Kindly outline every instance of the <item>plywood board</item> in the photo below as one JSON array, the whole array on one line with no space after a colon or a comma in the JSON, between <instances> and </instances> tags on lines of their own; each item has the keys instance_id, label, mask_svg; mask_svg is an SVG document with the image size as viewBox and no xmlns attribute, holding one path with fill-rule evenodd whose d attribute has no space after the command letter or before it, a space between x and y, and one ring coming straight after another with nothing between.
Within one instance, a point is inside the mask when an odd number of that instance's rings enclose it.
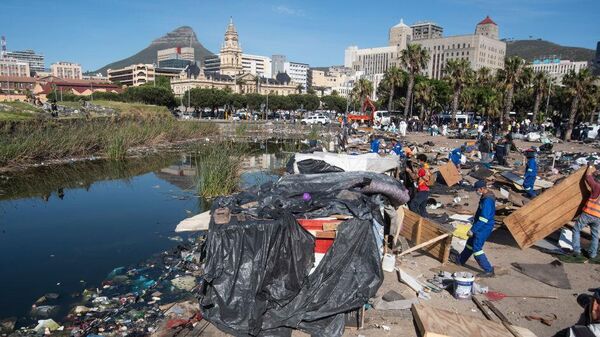
<instances>
[{"instance_id":1,"label":"plywood board","mask_svg":"<svg viewBox=\"0 0 600 337\"><path fill-rule=\"evenodd\" d=\"M447 233L452 233L445 229L438 224L428 219L422 218L417 214L407 209L404 209L404 215L400 232L400 234L415 245L422 243ZM434 257L443 263L448 260L452 239L452 234L445 239L423 248L420 250Z\"/></svg>"},{"instance_id":2,"label":"plywood board","mask_svg":"<svg viewBox=\"0 0 600 337\"><path fill-rule=\"evenodd\" d=\"M521 249L525 249L559 229L578 215L589 196L589 192L583 179L586 172L586 168L581 168L558 184L547 190L519 209L504 219L504 222Z\"/></svg>"},{"instance_id":3,"label":"plywood board","mask_svg":"<svg viewBox=\"0 0 600 337\"><path fill-rule=\"evenodd\" d=\"M514 337L501 323L490 321L484 319L466 315L462 315L452 312L435 308L421 304L415 304L412 308L413 316L420 332L423 337ZM525 328L512 326L522 337L536 337L534 333Z\"/></svg>"},{"instance_id":4,"label":"plywood board","mask_svg":"<svg viewBox=\"0 0 600 337\"><path fill-rule=\"evenodd\" d=\"M439 171L447 185L448 186L450 187L458 183L462 180L462 178L461 174L456 167L450 160L448 163L439 167Z\"/></svg>"},{"instance_id":5,"label":"plywood board","mask_svg":"<svg viewBox=\"0 0 600 337\"><path fill-rule=\"evenodd\" d=\"M502 172L501 175L505 178L518 185L521 189L524 182L522 175L519 175L512 172ZM538 177L537 177L534 183L534 190L538 190L544 188L544 189L552 187L555 183L544 180L543 180Z\"/></svg>"}]
</instances>

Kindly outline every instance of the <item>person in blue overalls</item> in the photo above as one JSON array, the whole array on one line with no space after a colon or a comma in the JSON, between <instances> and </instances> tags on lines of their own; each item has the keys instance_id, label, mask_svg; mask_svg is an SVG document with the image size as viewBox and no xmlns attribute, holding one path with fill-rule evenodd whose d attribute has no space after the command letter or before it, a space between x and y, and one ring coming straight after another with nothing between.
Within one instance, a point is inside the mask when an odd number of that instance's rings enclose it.
<instances>
[{"instance_id":1,"label":"person in blue overalls","mask_svg":"<svg viewBox=\"0 0 600 337\"><path fill-rule=\"evenodd\" d=\"M377 137L373 136L371 142L371 152L374 153L379 153L380 145L380 141Z\"/></svg>"},{"instance_id":2,"label":"person in blue overalls","mask_svg":"<svg viewBox=\"0 0 600 337\"><path fill-rule=\"evenodd\" d=\"M529 149L524 152L527 159L526 167L525 172L523 186L528 197L533 199L537 194L534 189L534 186L538 171L536 159L536 149Z\"/></svg>"},{"instance_id":3,"label":"person in blue overalls","mask_svg":"<svg viewBox=\"0 0 600 337\"><path fill-rule=\"evenodd\" d=\"M451 151L449 155L449 158L458 169L460 169L461 161L462 156L466 149L466 147L464 145L459 148L457 148Z\"/></svg>"},{"instance_id":4,"label":"person in blue overalls","mask_svg":"<svg viewBox=\"0 0 600 337\"><path fill-rule=\"evenodd\" d=\"M488 260L483 250L483 246L492 232L494 227L495 207L495 195L489 190L485 181L480 180L476 182L474 186L478 193L481 197L477 211L475 214L472 227L468 233L468 239L465 248L458 257L457 264L464 265L473 254L476 261L484 271L477 276L482 277L495 277L494 269Z\"/></svg>"},{"instance_id":5,"label":"person in blue overalls","mask_svg":"<svg viewBox=\"0 0 600 337\"><path fill-rule=\"evenodd\" d=\"M392 147L391 151L397 155L401 158L405 158L406 156L405 154L401 143L394 140L392 140Z\"/></svg>"}]
</instances>

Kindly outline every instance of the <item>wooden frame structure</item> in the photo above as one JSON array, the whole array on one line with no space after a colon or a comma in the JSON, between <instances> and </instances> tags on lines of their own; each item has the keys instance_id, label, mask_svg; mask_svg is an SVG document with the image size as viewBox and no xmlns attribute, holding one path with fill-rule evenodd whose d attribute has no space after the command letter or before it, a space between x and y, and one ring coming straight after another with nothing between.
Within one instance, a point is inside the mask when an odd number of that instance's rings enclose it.
<instances>
[{"instance_id":1,"label":"wooden frame structure","mask_svg":"<svg viewBox=\"0 0 600 337\"><path fill-rule=\"evenodd\" d=\"M450 251L452 239L452 232L445 229L435 222L421 217L417 214L405 208L402 210L404 214L400 230L400 234L415 245L417 245L436 238L445 234L449 234L446 238L433 243L431 245L421 248L420 250L434 257L442 263L447 262Z\"/></svg>"}]
</instances>

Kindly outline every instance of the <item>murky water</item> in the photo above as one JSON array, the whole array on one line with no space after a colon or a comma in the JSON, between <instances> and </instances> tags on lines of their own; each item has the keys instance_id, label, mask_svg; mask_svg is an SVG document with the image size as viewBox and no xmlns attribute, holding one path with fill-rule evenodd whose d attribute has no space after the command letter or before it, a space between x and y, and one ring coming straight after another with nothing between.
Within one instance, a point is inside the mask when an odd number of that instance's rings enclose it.
<instances>
[{"instance_id":1,"label":"murky water","mask_svg":"<svg viewBox=\"0 0 600 337\"><path fill-rule=\"evenodd\" d=\"M168 157L158 156L116 163L103 161L87 162L28 170L24 172L0 179L0 289L0 318L13 316L26 317L33 303L45 293L58 293L65 304L76 294L87 288L99 286L101 282L113 268L137 263L177 244L171 239L176 235L173 231L177 223L187 217L205 210L209 206L197 196L190 157L178 155ZM273 180L273 174L264 172L283 166L285 158L267 153L268 147L263 147L262 154L247 158L244 163L245 170L251 170L241 175L245 186Z\"/></svg>"}]
</instances>

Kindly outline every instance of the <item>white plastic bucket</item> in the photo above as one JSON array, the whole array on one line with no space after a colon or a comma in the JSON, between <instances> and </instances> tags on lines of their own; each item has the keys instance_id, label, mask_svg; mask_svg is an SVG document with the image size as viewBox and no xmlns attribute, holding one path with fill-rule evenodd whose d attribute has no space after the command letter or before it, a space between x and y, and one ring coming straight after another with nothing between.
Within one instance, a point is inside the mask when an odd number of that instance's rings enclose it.
<instances>
[{"instance_id":1,"label":"white plastic bucket","mask_svg":"<svg viewBox=\"0 0 600 337\"><path fill-rule=\"evenodd\" d=\"M473 274L466 272L458 272L453 275L454 283L454 297L457 299L465 299L470 300L472 295L472 291L473 285L475 278Z\"/></svg>"},{"instance_id":2,"label":"white plastic bucket","mask_svg":"<svg viewBox=\"0 0 600 337\"><path fill-rule=\"evenodd\" d=\"M395 264L396 260L395 255L391 254L385 254L383 258L382 265L382 269L387 272L393 272L395 269Z\"/></svg>"}]
</instances>

